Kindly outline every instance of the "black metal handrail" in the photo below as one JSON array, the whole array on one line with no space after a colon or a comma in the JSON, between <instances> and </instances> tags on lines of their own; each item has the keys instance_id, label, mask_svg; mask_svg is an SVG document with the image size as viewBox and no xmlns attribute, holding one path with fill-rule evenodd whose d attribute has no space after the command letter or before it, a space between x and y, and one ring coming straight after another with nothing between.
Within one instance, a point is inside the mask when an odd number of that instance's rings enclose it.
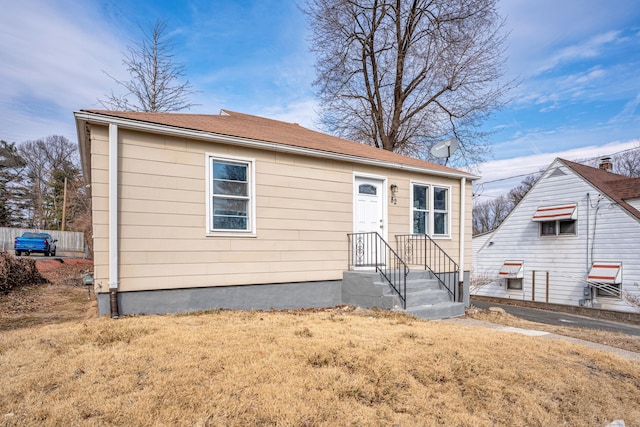
<instances>
[{"instance_id":1,"label":"black metal handrail","mask_svg":"<svg viewBox=\"0 0 640 427\"><path fill-rule=\"evenodd\" d=\"M348 233L349 249L348 262L349 270L353 270L356 267L374 267L381 275L391 287L398 296L404 309L406 309L406 283L409 272L408 266L385 240L376 232L368 232L364 233Z\"/></svg>"},{"instance_id":2,"label":"black metal handrail","mask_svg":"<svg viewBox=\"0 0 640 427\"><path fill-rule=\"evenodd\" d=\"M408 265L417 265L424 266L424 270L429 270L432 274L449 293L453 301L457 300L455 290L459 283L460 273L458 264L429 236L425 234L408 234L406 235L396 235L396 244L397 250Z\"/></svg>"}]
</instances>

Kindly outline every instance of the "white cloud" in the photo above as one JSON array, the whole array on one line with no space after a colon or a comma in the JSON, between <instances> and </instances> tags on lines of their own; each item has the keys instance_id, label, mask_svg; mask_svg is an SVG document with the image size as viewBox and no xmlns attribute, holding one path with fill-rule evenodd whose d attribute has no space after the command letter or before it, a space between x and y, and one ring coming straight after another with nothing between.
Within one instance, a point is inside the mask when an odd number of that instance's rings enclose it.
<instances>
[{"instance_id":1,"label":"white cloud","mask_svg":"<svg viewBox=\"0 0 640 427\"><path fill-rule=\"evenodd\" d=\"M318 105L315 99L302 99L285 105L281 107L269 107L256 114L266 117L290 123L296 123L304 127L314 130L319 130L318 121Z\"/></svg>"},{"instance_id":2,"label":"white cloud","mask_svg":"<svg viewBox=\"0 0 640 427\"><path fill-rule=\"evenodd\" d=\"M613 42L613 36L625 25L637 26L638 6L636 0L618 0L614 7L603 6L601 0L501 0L499 4L500 10L507 20L505 30L509 31L508 63L511 76L529 76L533 71L548 69L563 61L592 54L604 44Z\"/></svg>"},{"instance_id":3,"label":"white cloud","mask_svg":"<svg viewBox=\"0 0 640 427\"><path fill-rule=\"evenodd\" d=\"M545 168L556 158L561 158L572 161L601 157L614 154L626 150L639 147L640 138L626 141L616 141L603 145L591 145L560 151L534 154L507 159L489 161L477 166L479 173L482 177L475 185L483 196L497 196L506 193L520 183L526 174L536 173Z\"/></svg>"},{"instance_id":4,"label":"white cloud","mask_svg":"<svg viewBox=\"0 0 640 427\"><path fill-rule=\"evenodd\" d=\"M19 2L7 2L0 17L0 63L5 64L0 70L0 78L3 83L0 88L0 127L3 133L0 137L18 141L33 139L57 133L73 139L76 133L69 134L69 129L74 129L72 111L81 108L95 108L97 99L113 87L113 82L103 73L103 69L118 74L120 69L122 45L112 34L95 10L80 2L27 0Z\"/></svg>"},{"instance_id":5,"label":"white cloud","mask_svg":"<svg viewBox=\"0 0 640 427\"><path fill-rule=\"evenodd\" d=\"M638 95L625 104L621 112L612 118L609 123L623 122L631 120L634 118L640 104L640 92Z\"/></svg>"},{"instance_id":6,"label":"white cloud","mask_svg":"<svg viewBox=\"0 0 640 427\"><path fill-rule=\"evenodd\" d=\"M605 76L606 72L599 67L595 67L591 69L577 75L573 77L575 77L574 83L578 84L582 84L590 82L593 80L598 79Z\"/></svg>"},{"instance_id":7,"label":"white cloud","mask_svg":"<svg viewBox=\"0 0 640 427\"><path fill-rule=\"evenodd\" d=\"M550 70L561 64L581 59L598 57L607 45L615 42L620 34L620 31L610 31L603 34L598 34L583 42L567 46L561 49L556 53L547 59L533 74L536 75Z\"/></svg>"}]
</instances>

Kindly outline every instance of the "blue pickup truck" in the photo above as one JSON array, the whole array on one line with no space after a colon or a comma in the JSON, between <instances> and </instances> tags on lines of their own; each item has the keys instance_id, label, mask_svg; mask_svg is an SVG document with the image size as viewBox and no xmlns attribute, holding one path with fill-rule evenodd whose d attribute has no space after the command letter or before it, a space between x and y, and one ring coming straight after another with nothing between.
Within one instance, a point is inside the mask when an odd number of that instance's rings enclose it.
<instances>
[{"instance_id":1,"label":"blue pickup truck","mask_svg":"<svg viewBox=\"0 0 640 427\"><path fill-rule=\"evenodd\" d=\"M16 256L20 256L23 254L28 255L33 252L42 253L46 256L55 256L56 252L56 244L57 240L53 239L48 233L44 233L24 232L22 235L14 239L14 248Z\"/></svg>"}]
</instances>

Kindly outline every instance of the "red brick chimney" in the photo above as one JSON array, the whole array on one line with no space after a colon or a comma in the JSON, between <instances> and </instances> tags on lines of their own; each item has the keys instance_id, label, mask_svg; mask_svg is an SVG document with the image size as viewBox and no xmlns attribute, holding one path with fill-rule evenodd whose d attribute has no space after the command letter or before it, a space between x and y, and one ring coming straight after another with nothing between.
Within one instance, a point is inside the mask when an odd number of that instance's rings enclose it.
<instances>
[{"instance_id":1,"label":"red brick chimney","mask_svg":"<svg viewBox=\"0 0 640 427\"><path fill-rule=\"evenodd\" d=\"M611 172L613 168L613 164L610 157L604 157L600 160L599 169Z\"/></svg>"}]
</instances>

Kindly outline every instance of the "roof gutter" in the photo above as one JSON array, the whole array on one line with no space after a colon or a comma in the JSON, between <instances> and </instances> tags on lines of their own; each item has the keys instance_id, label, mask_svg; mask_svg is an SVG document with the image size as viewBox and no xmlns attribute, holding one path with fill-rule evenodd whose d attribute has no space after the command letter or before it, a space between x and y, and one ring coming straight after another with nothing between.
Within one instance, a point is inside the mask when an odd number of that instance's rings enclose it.
<instances>
[{"instance_id":1,"label":"roof gutter","mask_svg":"<svg viewBox=\"0 0 640 427\"><path fill-rule=\"evenodd\" d=\"M91 113L80 111L74 112L77 121L81 121L105 125L114 124L118 127L176 136L241 146L308 156L357 163L361 164L429 174L443 177L459 179L464 178L471 180L481 179L480 177L472 174L443 171L402 164L398 163L366 158L357 156L294 146L278 143L231 136L209 132L175 127L171 126Z\"/></svg>"}]
</instances>

